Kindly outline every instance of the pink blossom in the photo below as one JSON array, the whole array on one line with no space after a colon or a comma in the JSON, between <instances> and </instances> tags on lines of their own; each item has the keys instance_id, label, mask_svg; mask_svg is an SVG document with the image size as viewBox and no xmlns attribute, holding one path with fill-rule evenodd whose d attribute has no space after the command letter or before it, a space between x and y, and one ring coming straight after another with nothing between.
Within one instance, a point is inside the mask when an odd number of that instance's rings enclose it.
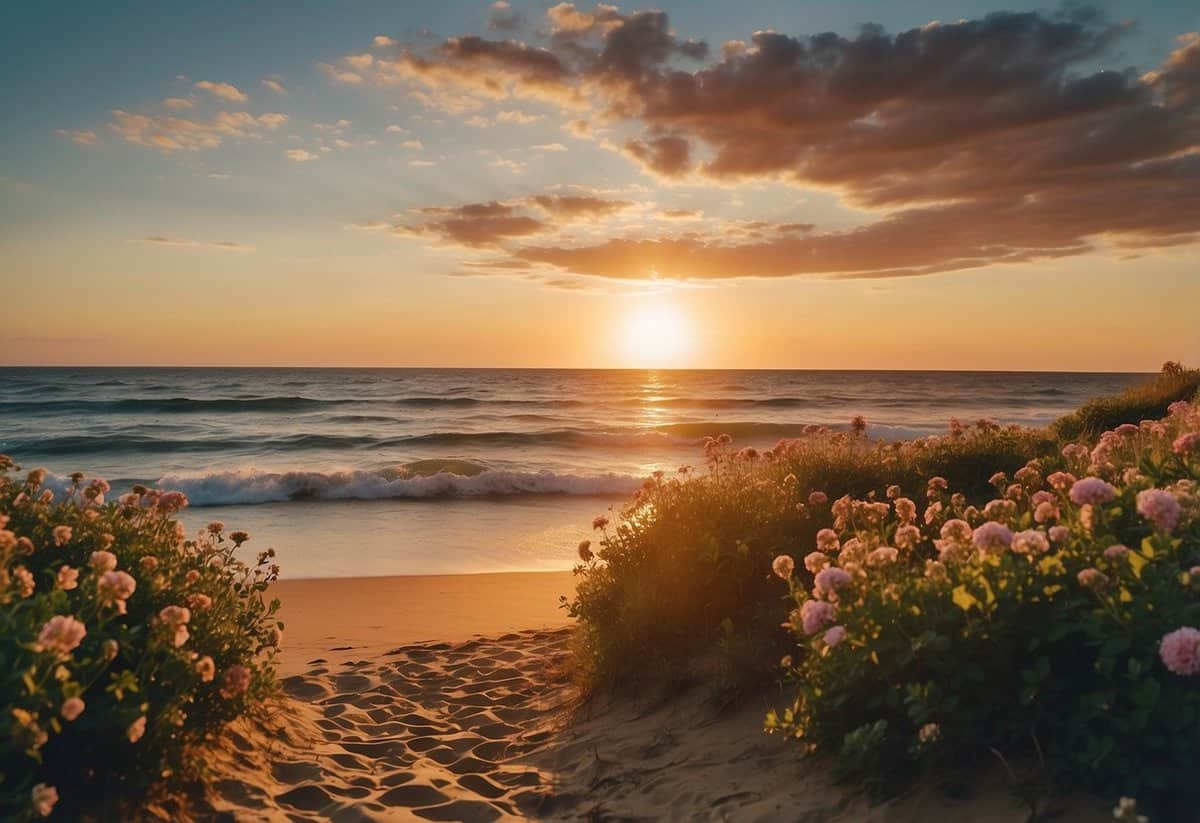
<instances>
[{"instance_id":1,"label":"pink blossom","mask_svg":"<svg viewBox=\"0 0 1200 823\"><path fill-rule=\"evenodd\" d=\"M600 530L605 528L610 522L608 516L601 515L594 518L592 522L592 528L595 530Z\"/></svg>"},{"instance_id":2,"label":"pink blossom","mask_svg":"<svg viewBox=\"0 0 1200 823\"><path fill-rule=\"evenodd\" d=\"M921 540L921 533L917 526L910 524L906 524L897 528L893 539L898 547L907 550L911 550L915 548Z\"/></svg>"},{"instance_id":3,"label":"pink blossom","mask_svg":"<svg viewBox=\"0 0 1200 823\"><path fill-rule=\"evenodd\" d=\"M825 644L829 647L835 647L841 643L845 638L847 633L845 627L838 625L830 628L824 633L823 638Z\"/></svg>"},{"instance_id":4,"label":"pink blossom","mask_svg":"<svg viewBox=\"0 0 1200 823\"><path fill-rule=\"evenodd\" d=\"M1054 472L1047 477L1047 481L1050 486L1060 491L1068 489L1077 481L1074 475L1064 472Z\"/></svg>"},{"instance_id":5,"label":"pink blossom","mask_svg":"<svg viewBox=\"0 0 1200 823\"><path fill-rule=\"evenodd\" d=\"M1093 568L1085 568L1078 573L1077 578L1081 586L1088 589L1099 590L1105 588L1109 582L1108 577L1097 569Z\"/></svg>"},{"instance_id":6,"label":"pink blossom","mask_svg":"<svg viewBox=\"0 0 1200 823\"><path fill-rule=\"evenodd\" d=\"M91 553L89 561L91 568L96 572L100 574L110 571L116 568L118 561L116 555L109 551L100 550Z\"/></svg>"},{"instance_id":7,"label":"pink blossom","mask_svg":"<svg viewBox=\"0 0 1200 823\"><path fill-rule=\"evenodd\" d=\"M133 594L136 588L136 581L130 575L123 571L112 570L104 573L97 582L98 597L102 606L115 606L119 614L125 614L127 610L125 601Z\"/></svg>"},{"instance_id":8,"label":"pink blossom","mask_svg":"<svg viewBox=\"0 0 1200 823\"><path fill-rule=\"evenodd\" d=\"M903 524L913 523L916 519L917 512L915 503L909 498L902 497L895 500L894 505L897 517Z\"/></svg>"},{"instance_id":9,"label":"pink blossom","mask_svg":"<svg viewBox=\"0 0 1200 823\"><path fill-rule=\"evenodd\" d=\"M1116 489L1109 483L1098 477L1085 477L1075 482L1071 487L1069 495L1072 502L1078 505L1101 505L1112 501L1116 495Z\"/></svg>"},{"instance_id":10,"label":"pink blossom","mask_svg":"<svg viewBox=\"0 0 1200 823\"><path fill-rule=\"evenodd\" d=\"M1043 524L1051 520L1057 519L1059 514L1057 507L1052 502L1042 502L1037 504L1034 513L1034 518L1035 522Z\"/></svg>"},{"instance_id":11,"label":"pink blossom","mask_svg":"<svg viewBox=\"0 0 1200 823\"><path fill-rule=\"evenodd\" d=\"M205 683L211 682L215 676L215 665L213 659L209 656L204 656L195 662L195 670L201 681Z\"/></svg>"},{"instance_id":12,"label":"pink blossom","mask_svg":"<svg viewBox=\"0 0 1200 823\"><path fill-rule=\"evenodd\" d=\"M870 552L867 556L867 565L874 567L889 565L898 561L898 551L895 547L882 546Z\"/></svg>"},{"instance_id":13,"label":"pink blossom","mask_svg":"<svg viewBox=\"0 0 1200 823\"><path fill-rule=\"evenodd\" d=\"M12 576L16 585L18 595L22 598L28 598L35 592L35 579L32 573L25 566L15 566L12 571Z\"/></svg>"},{"instance_id":14,"label":"pink blossom","mask_svg":"<svg viewBox=\"0 0 1200 823\"><path fill-rule=\"evenodd\" d=\"M1049 528L1047 533L1052 543L1059 544L1063 543L1070 537L1070 531L1066 526L1059 525Z\"/></svg>"},{"instance_id":15,"label":"pink blossom","mask_svg":"<svg viewBox=\"0 0 1200 823\"><path fill-rule=\"evenodd\" d=\"M34 814L40 817L48 817L59 800L59 796L56 788L40 782L32 788L31 801Z\"/></svg>"},{"instance_id":16,"label":"pink blossom","mask_svg":"<svg viewBox=\"0 0 1200 823\"><path fill-rule=\"evenodd\" d=\"M827 553L831 553L835 552L839 549L840 543L837 533L833 529L823 528L816 534L816 543L818 550Z\"/></svg>"},{"instance_id":17,"label":"pink blossom","mask_svg":"<svg viewBox=\"0 0 1200 823\"><path fill-rule=\"evenodd\" d=\"M71 697L64 701L59 713L69 722L73 721L81 715L85 708L85 703L80 697Z\"/></svg>"},{"instance_id":18,"label":"pink blossom","mask_svg":"<svg viewBox=\"0 0 1200 823\"><path fill-rule=\"evenodd\" d=\"M246 667L239 664L235 664L226 670L222 681L221 695L226 699L230 699L244 693L250 685L250 672Z\"/></svg>"},{"instance_id":19,"label":"pink blossom","mask_svg":"<svg viewBox=\"0 0 1200 823\"><path fill-rule=\"evenodd\" d=\"M53 530L53 538L56 546L62 547L71 540L73 533L72 527L65 525L58 525Z\"/></svg>"},{"instance_id":20,"label":"pink blossom","mask_svg":"<svg viewBox=\"0 0 1200 823\"><path fill-rule=\"evenodd\" d=\"M795 564L794 560L791 556L784 554L780 554L773 559L772 568L774 574L782 579L786 580L791 578L795 569Z\"/></svg>"},{"instance_id":21,"label":"pink blossom","mask_svg":"<svg viewBox=\"0 0 1200 823\"><path fill-rule=\"evenodd\" d=\"M42 650L60 655L67 655L80 645L87 633L85 625L71 616L58 615L51 618L43 626L39 633L38 643Z\"/></svg>"},{"instance_id":22,"label":"pink blossom","mask_svg":"<svg viewBox=\"0 0 1200 823\"><path fill-rule=\"evenodd\" d=\"M1137 498L1137 511L1146 519L1152 523L1159 532L1168 533L1173 531L1178 523L1181 515L1181 507L1177 499L1170 492L1160 489L1149 489L1138 493Z\"/></svg>"},{"instance_id":23,"label":"pink blossom","mask_svg":"<svg viewBox=\"0 0 1200 823\"><path fill-rule=\"evenodd\" d=\"M126 731L126 736L130 743L136 743L142 738L145 732L147 723L147 718L143 715L132 722L128 727Z\"/></svg>"},{"instance_id":24,"label":"pink blossom","mask_svg":"<svg viewBox=\"0 0 1200 823\"><path fill-rule=\"evenodd\" d=\"M1045 534L1038 530L1025 530L1013 535L1011 547L1015 553L1032 556L1044 553L1049 550L1049 542Z\"/></svg>"},{"instance_id":25,"label":"pink blossom","mask_svg":"<svg viewBox=\"0 0 1200 823\"><path fill-rule=\"evenodd\" d=\"M810 635L814 634L826 625L833 622L836 610L833 604L818 600L807 600L801 605L800 616L804 633Z\"/></svg>"},{"instance_id":26,"label":"pink blossom","mask_svg":"<svg viewBox=\"0 0 1200 823\"><path fill-rule=\"evenodd\" d=\"M835 567L829 567L817 573L814 579L815 590L818 596L830 596L830 599L836 599L836 591L851 582L851 577L845 570Z\"/></svg>"},{"instance_id":27,"label":"pink blossom","mask_svg":"<svg viewBox=\"0 0 1200 823\"><path fill-rule=\"evenodd\" d=\"M1127 547L1121 544L1115 544L1106 548L1103 553L1104 558L1111 561L1115 561L1124 557L1128 554L1129 550Z\"/></svg>"},{"instance_id":28,"label":"pink blossom","mask_svg":"<svg viewBox=\"0 0 1200 823\"><path fill-rule=\"evenodd\" d=\"M808 497L808 501L811 506L821 506L828 502L828 497L824 491L812 491Z\"/></svg>"},{"instance_id":29,"label":"pink blossom","mask_svg":"<svg viewBox=\"0 0 1200 823\"><path fill-rule=\"evenodd\" d=\"M936 723L929 722L923 725L918 732L918 738L920 743L927 745L937 742L941 739L941 733L940 726Z\"/></svg>"},{"instance_id":30,"label":"pink blossom","mask_svg":"<svg viewBox=\"0 0 1200 823\"><path fill-rule=\"evenodd\" d=\"M1013 533L1009 528L1001 523L989 521L974 530L972 537L973 543L982 553L991 555L1000 554L1013 543Z\"/></svg>"},{"instance_id":31,"label":"pink blossom","mask_svg":"<svg viewBox=\"0 0 1200 823\"><path fill-rule=\"evenodd\" d=\"M825 554L815 550L804 557L804 566L811 574L815 575L822 570L830 565L830 558Z\"/></svg>"},{"instance_id":32,"label":"pink blossom","mask_svg":"<svg viewBox=\"0 0 1200 823\"><path fill-rule=\"evenodd\" d=\"M1193 676L1200 673L1200 630L1190 627L1182 627L1163 636L1160 642L1159 649L1160 656L1169 671L1182 676Z\"/></svg>"},{"instance_id":33,"label":"pink blossom","mask_svg":"<svg viewBox=\"0 0 1200 823\"><path fill-rule=\"evenodd\" d=\"M62 565L56 575L56 584L59 589L66 591L77 588L79 574L78 570L66 565Z\"/></svg>"}]
</instances>

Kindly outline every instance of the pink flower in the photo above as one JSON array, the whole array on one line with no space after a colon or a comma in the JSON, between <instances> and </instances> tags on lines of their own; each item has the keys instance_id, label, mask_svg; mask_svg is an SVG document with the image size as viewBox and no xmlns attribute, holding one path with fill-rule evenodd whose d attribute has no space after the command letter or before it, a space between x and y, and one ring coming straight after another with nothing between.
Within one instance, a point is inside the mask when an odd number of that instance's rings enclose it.
<instances>
[{"instance_id":1,"label":"pink flower","mask_svg":"<svg viewBox=\"0 0 1200 823\"><path fill-rule=\"evenodd\" d=\"M898 547L907 550L912 550L921 542L921 533L917 526L910 524L906 524L897 528L893 539Z\"/></svg>"},{"instance_id":2,"label":"pink flower","mask_svg":"<svg viewBox=\"0 0 1200 823\"><path fill-rule=\"evenodd\" d=\"M1058 515L1058 509L1052 502L1042 502L1036 505L1034 513L1034 518L1035 522L1042 524L1046 523L1051 520L1057 519Z\"/></svg>"},{"instance_id":3,"label":"pink flower","mask_svg":"<svg viewBox=\"0 0 1200 823\"><path fill-rule=\"evenodd\" d=\"M819 572L814 579L815 590L818 596L830 596L830 599L836 599L836 590L851 583L851 577L845 570L835 567L829 567Z\"/></svg>"},{"instance_id":4,"label":"pink flower","mask_svg":"<svg viewBox=\"0 0 1200 823\"><path fill-rule=\"evenodd\" d=\"M66 565L61 566L56 575L56 584L59 589L67 591L77 588L79 574L78 570Z\"/></svg>"},{"instance_id":5,"label":"pink flower","mask_svg":"<svg viewBox=\"0 0 1200 823\"><path fill-rule=\"evenodd\" d=\"M85 703L80 697L72 697L65 700L60 710L61 715L68 721L73 721L81 715L85 708Z\"/></svg>"},{"instance_id":6,"label":"pink flower","mask_svg":"<svg viewBox=\"0 0 1200 823\"><path fill-rule=\"evenodd\" d=\"M1050 528L1048 531L1048 535L1052 543L1060 544L1066 541L1070 535L1069 529L1065 526L1058 525Z\"/></svg>"},{"instance_id":7,"label":"pink flower","mask_svg":"<svg viewBox=\"0 0 1200 823\"><path fill-rule=\"evenodd\" d=\"M841 643L845 638L847 633L845 627L838 625L828 629L823 636L823 640L828 647L835 647Z\"/></svg>"},{"instance_id":8,"label":"pink flower","mask_svg":"<svg viewBox=\"0 0 1200 823\"><path fill-rule=\"evenodd\" d=\"M202 593L196 593L188 596L187 599L188 606L195 611L205 611L212 607L212 600L210 596Z\"/></svg>"},{"instance_id":9,"label":"pink flower","mask_svg":"<svg viewBox=\"0 0 1200 823\"><path fill-rule=\"evenodd\" d=\"M1011 546L1013 551L1019 554L1031 556L1044 553L1049 550L1049 542L1045 534L1037 530L1025 530L1014 535Z\"/></svg>"},{"instance_id":10,"label":"pink flower","mask_svg":"<svg viewBox=\"0 0 1200 823\"><path fill-rule=\"evenodd\" d=\"M59 796L56 788L40 782L32 790L31 799L34 815L42 817L48 817L59 800Z\"/></svg>"},{"instance_id":11,"label":"pink flower","mask_svg":"<svg viewBox=\"0 0 1200 823\"><path fill-rule=\"evenodd\" d=\"M89 562L92 569L99 574L103 574L116 568L118 561L116 555L109 551L99 550L91 553Z\"/></svg>"},{"instance_id":12,"label":"pink flower","mask_svg":"<svg viewBox=\"0 0 1200 823\"><path fill-rule=\"evenodd\" d=\"M141 569L145 572L152 572L157 569L159 562L158 558L153 556L143 556L139 562Z\"/></svg>"},{"instance_id":13,"label":"pink flower","mask_svg":"<svg viewBox=\"0 0 1200 823\"><path fill-rule=\"evenodd\" d=\"M1190 403L1185 400L1180 400L1172 403L1168 406L1168 414L1172 416L1181 416L1187 413L1190 409Z\"/></svg>"},{"instance_id":14,"label":"pink flower","mask_svg":"<svg viewBox=\"0 0 1200 823\"><path fill-rule=\"evenodd\" d=\"M835 552L839 549L840 543L837 533L833 529L823 528L816 534L816 543L818 550L827 553L831 553Z\"/></svg>"},{"instance_id":15,"label":"pink flower","mask_svg":"<svg viewBox=\"0 0 1200 823\"><path fill-rule=\"evenodd\" d=\"M130 743L136 743L142 738L146 730L147 718L143 715L138 718L129 725L126 731L126 736Z\"/></svg>"},{"instance_id":16,"label":"pink flower","mask_svg":"<svg viewBox=\"0 0 1200 823\"><path fill-rule=\"evenodd\" d=\"M102 606L115 606L119 614L125 614L127 610L125 601L133 594L136 588L136 581L126 571L106 571L97 582L98 597Z\"/></svg>"},{"instance_id":17,"label":"pink flower","mask_svg":"<svg viewBox=\"0 0 1200 823\"><path fill-rule=\"evenodd\" d=\"M62 547L71 540L73 532L72 527L65 525L58 525L53 530L53 538L56 546Z\"/></svg>"},{"instance_id":18,"label":"pink flower","mask_svg":"<svg viewBox=\"0 0 1200 823\"><path fill-rule=\"evenodd\" d=\"M38 643L43 651L65 656L78 647L87 633L85 625L71 616L58 615L53 617L43 625L38 637Z\"/></svg>"},{"instance_id":19,"label":"pink flower","mask_svg":"<svg viewBox=\"0 0 1200 823\"><path fill-rule=\"evenodd\" d=\"M28 598L34 593L35 587L35 579L32 573L25 566L15 566L12 571L12 576L16 585L18 595L22 598Z\"/></svg>"},{"instance_id":20,"label":"pink flower","mask_svg":"<svg viewBox=\"0 0 1200 823\"><path fill-rule=\"evenodd\" d=\"M901 497L894 501L894 505L897 517L902 523L907 524L914 522L917 514L915 502L908 498Z\"/></svg>"},{"instance_id":21,"label":"pink flower","mask_svg":"<svg viewBox=\"0 0 1200 823\"><path fill-rule=\"evenodd\" d=\"M1163 636L1160 642L1159 650L1160 656L1169 671L1182 676L1193 676L1200 673L1200 630L1190 627L1182 627Z\"/></svg>"},{"instance_id":22,"label":"pink flower","mask_svg":"<svg viewBox=\"0 0 1200 823\"><path fill-rule=\"evenodd\" d=\"M594 518L592 524L592 528L595 530L600 530L605 528L610 522L608 517L602 515Z\"/></svg>"},{"instance_id":23,"label":"pink flower","mask_svg":"<svg viewBox=\"0 0 1200 823\"><path fill-rule=\"evenodd\" d=\"M1114 544L1105 549L1103 553L1103 557L1108 560L1113 561L1123 558L1128 554L1129 549L1125 546L1121 544Z\"/></svg>"},{"instance_id":24,"label":"pink flower","mask_svg":"<svg viewBox=\"0 0 1200 823\"><path fill-rule=\"evenodd\" d=\"M867 565L874 567L889 565L898 561L898 551L895 547L882 546L870 552L867 556Z\"/></svg>"},{"instance_id":25,"label":"pink flower","mask_svg":"<svg viewBox=\"0 0 1200 823\"><path fill-rule=\"evenodd\" d=\"M781 554L774 558L772 565L772 569L774 574L784 580L790 579L794 572L795 568L794 559L790 556L785 554Z\"/></svg>"},{"instance_id":26,"label":"pink flower","mask_svg":"<svg viewBox=\"0 0 1200 823\"><path fill-rule=\"evenodd\" d=\"M930 723L923 724L918 733L918 738L920 743L927 745L937 742L941 739L941 733L940 726L936 723Z\"/></svg>"},{"instance_id":27,"label":"pink flower","mask_svg":"<svg viewBox=\"0 0 1200 823\"><path fill-rule=\"evenodd\" d=\"M1190 454L1200 454L1200 432L1191 432L1180 436L1174 441L1173 446L1174 452L1181 455Z\"/></svg>"},{"instance_id":28,"label":"pink flower","mask_svg":"<svg viewBox=\"0 0 1200 823\"><path fill-rule=\"evenodd\" d=\"M195 569L191 569L185 575L185 584L192 585L199 581L201 576L199 571Z\"/></svg>"},{"instance_id":29,"label":"pink flower","mask_svg":"<svg viewBox=\"0 0 1200 823\"><path fill-rule=\"evenodd\" d=\"M1181 515L1181 507L1174 495L1167 491L1160 489L1149 489L1138 493L1137 498L1137 511L1146 519L1152 523L1159 532L1168 533L1173 531L1178 523Z\"/></svg>"},{"instance_id":30,"label":"pink flower","mask_svg":"<svg viewBox=\"0 0 1200 823\"><path fill-rule=\"evenodd\" d=\"M1077 577L1079 584L1085 588L1095 590L1099 590L1105 588L1109 582L1108 577L1097 569L1093 568L1085 568L1078 573Z\"/></svg>"},{"instance_id":31,"label":"pink flower","mask_svg":"<svg viewBox=\"0 0 1200 823\"><path fill-rule=\"evenodd\" d=\"M205 683L211 682L215 676L215 666L214 662L210 656L204 656L195 662L195 670L201 681Z\"/></svg>"},{"instance_id":32,"label":"pink flower","mask_svg":"<svg viewBox=\"0 0 1200 823\"><path fill-rule=\"evenodd\" d=\"M230 699L244 693L249 687L251 678L249 670L240 664L235 664L226 670L222 681L221 696Z\"/></svg>"},{"instance_id":33,"label":"pink flower","mask_svg":"<svg viewBox=\"0 0 1200 823\"><path fill-rule=\"evenodd\" d=\"M1071 501L1077 505L1101 505L1112 501L1116 495L1116 489L1109 483L1098 477L1086 477L1075 482L1071 487L1069 494Z\"/></svg>"},{"instance_id":34,"label":"pink flower","mask_svg":"<svg viewBox=\"0 0 1200 823\"><path fill-rule=\"evenodd\" d=\"M811 574L815 575L822 570L830 565L829 557L825 554L815 550L804 557L804 566Z\"/></svg>"},{"instance_id":35,"label":"pink flower","mask_svg":"<svg viewBox=\"0 0 1200 823\"><path fill-rule=\"evenodd\" d=\"M1048 484L1053 488L1062 491L1071 487L1076 481L1075 476L1069 473L1063 472L1054 472L1047 477Z\"/></svg>"},{"instance_id":36,"label":"pink flower","mask_svg":"<svg viewBox=\"0 0 1200 823\"><path fill-rule=\"evenodd\" d=\"M833 622L836 610L834 605L825 601L813 600L807 600L801 606L800 613L803 631L809 635L814 634L826 625Z\"/></svg>"},{"instance_id":37,"label":"pink flower","mask_svg":"<svg viewBox=\"0 0 1200 823\"><path fill-rule=\"evenodd\" d=\"M828 502L828 496L823 491L814 491L808 496L808 501L811 506L821 506Z\"/></svg>"},{"instance_id":38,"label":"pink flower","mask_svg":"<svg viewBox=\"0 0 1200 823\"><path fill-rule=\"evenodd\" d=\"M171 634L173 646L177 648L182 646L189 639L189 633L186 625L190 620L191 614L189 608L173 605L169 605L160 610L159 619Z\"/></svg>"},{"instance_id":39,"label":"pink flower","mask_svg":"<svg viewBox=\"0 0 1200 823\"><path fill-rule=\"evenodd\" d=\"M993 555L1000 554L1013 543L1013 533L1009 528L1001 523L988 521L973 531L972 539L974 544L982 554Z\"/></svg>"},{"instance_id":40,"label":"pink flower","mask_svg":"<svg viewBox=\"0 0 1200 823\"><path fill-rule=\"evenodd\" d=\"M156 505L158 509L164 513L175 513L188 505L188 499L182 492L176 491L169 491L161 494L158 499Z\"/></svg>"}]
</instances>

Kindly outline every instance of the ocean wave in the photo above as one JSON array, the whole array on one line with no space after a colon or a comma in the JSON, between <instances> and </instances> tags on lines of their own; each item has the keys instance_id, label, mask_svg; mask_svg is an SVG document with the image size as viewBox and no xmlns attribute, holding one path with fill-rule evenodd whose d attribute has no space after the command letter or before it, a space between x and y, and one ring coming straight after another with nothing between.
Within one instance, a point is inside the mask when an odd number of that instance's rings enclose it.
<instances>
[{"instance_id":1,"label":"ocean wave","mask_svg":"<svg viewBox=\"0 0 1200 823\"><path fill-rule=\"evenodd\" d=\"M239 412L278 412L301 411L345 404L353 401L346 399L330 400L297 396L248 396L228 398L194 398L182 397L160 398L126 398L114 400L81 400L21 401L0 403L0 413L77 413L90 414L108 412L151 414L157 413L178 414L210 412L222 413Z\"/></svg>"},{"instance_id":2,"label":"ocean wave","mask_svg":"<svg viewBox=\"0 0 1200 823\"><path fill-rule=\"evenodd\" d=\"M184 491L193 506L209 506L321 500L427 499L527 495L574 495L605 496L626 495L640 487L644 479L612 473L589 475L562 474L548 471L530 472L498 470L484 470L471 474L438 471L431 473L379 472L356 470L325 472L266 472L249 469L194 476L172 475L158 479L157 488Z\"/></svg>"}]
</instances>

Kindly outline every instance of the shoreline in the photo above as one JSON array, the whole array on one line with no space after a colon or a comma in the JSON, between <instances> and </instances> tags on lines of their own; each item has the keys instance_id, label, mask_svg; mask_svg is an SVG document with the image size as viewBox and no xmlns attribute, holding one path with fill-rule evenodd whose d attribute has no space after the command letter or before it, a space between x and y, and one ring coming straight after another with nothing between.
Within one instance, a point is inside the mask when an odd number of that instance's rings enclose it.
<instances>
[{"instance_id":1,"label":"shoreline","mask_svg":"<svg viewBox=\"0 0 1200 823\"><path fill-rule=\"evenodd\" d=\"M571 571L495 572L490 573L282 579L272 585L266 596L281 598L280 617L285 625L284 640L276 663L281 677L304 672L312 661L320 658L332 664L375 657L402 646L425 642L461 642L480 636L497 636L524 630L560 629L568 625L567 613L559 607L559 596L572 594L576 579Z\"/></svg>"}]
</instances>

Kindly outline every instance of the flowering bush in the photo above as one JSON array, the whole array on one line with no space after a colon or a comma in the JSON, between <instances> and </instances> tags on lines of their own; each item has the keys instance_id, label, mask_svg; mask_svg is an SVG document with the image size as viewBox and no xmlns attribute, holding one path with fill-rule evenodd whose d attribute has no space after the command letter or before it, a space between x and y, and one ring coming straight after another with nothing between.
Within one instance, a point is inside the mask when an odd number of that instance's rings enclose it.
<instances>
[{"instance_id":1,"label":"flowering bush","mask_svg":"<svg viewBox=\"0 0 1200 823\"><path fill-rule=\"evenodd\" d=\"M883 791L923 771L988 755L1039 754L1058 783L1135 796L1176 816L1200 762L1200 433L1200 406L1178 401L1164 420L1121 425L1102 434L1093 447L1070 443L1057 454L1030 461L1012 475L995 473L993 499L975 507L940 476L929 479L913 498L893 487L884 498L844 496L832 503L833 526L807 546L804 567L819 569L813 579L800 575L790 558L776 561L776 574L788 581L794 608L785 624L799 642L783 662L795 681L796 698L787 709L769 714L766 727L795 736L811 749L836 753L844 771Z\"/></svg>"},{"instance_id":2,"label":"flowering bush","mask_svg":"<svg viewBox=\"0 0 1200 823\"><path fill-rule=\"evenodd\" d=\"M182 494L137 488L117 502L105 502L109 484L73 474L69 487L59 495L45 486L46 472L37 469L20 478L10 458L0 455L0 711L7 728L0 745L0 817L74 817L138 798L154 781L183 777L193 770L196 747L232 719L255 707L274 686L272 661L283 626L275 617L279 601L265 602L263 593L278 574L270 552L263 552L252 567L234 558L234 550L249 538L216 522L194 539L186 540L181 524L171 517L188 503Z\"/></svg>"},{"instance_id":3,"label":"flowering bush","mask_svg":"<svg viewBox=\"0 0 1200 823\"><path fill-rule=\"evenodd\" d=\"M845 494L863 494L895 484L913 484L932 473L942 474L977 499L990 489L988 478L997 467L1012 471L1054 445L1045 433L982 421L972 425L953 423L948 434L900 443L877 442L864 435L865 423L860 419L845 433L814 426L801 438L783 441L771 450L736 449L727 436L707 441L705 473L685 467L673 478L657 473L619 513L617 522L597 518L598 544L582 546L576 597L565 606L580 621L578 666L586 682L611 684L654 673L645 664L650 659L669 669L683 665L717 641L725 652L723 669L735 685L773 675L767 661L783 650L778 625L787 610L771 577L772 558L781 553L802 557L820 530L833 524L830 499ZM817 570L803 567L797 572L808 582Z\"/></svg>"}]
</instances>

